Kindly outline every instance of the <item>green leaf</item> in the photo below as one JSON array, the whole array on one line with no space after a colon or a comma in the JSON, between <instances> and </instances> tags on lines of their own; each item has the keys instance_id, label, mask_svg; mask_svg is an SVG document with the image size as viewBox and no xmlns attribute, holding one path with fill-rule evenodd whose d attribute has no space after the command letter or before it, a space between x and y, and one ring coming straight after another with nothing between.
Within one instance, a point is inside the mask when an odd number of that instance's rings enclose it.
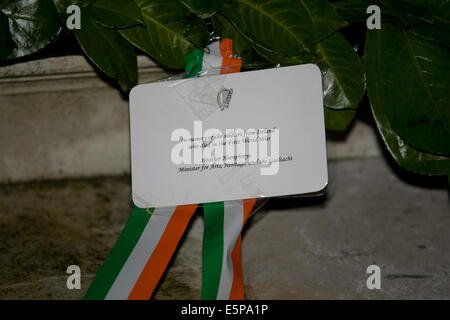
<instances>
[{"instance_id":1,"label":"green leaf","mask_svg":"<svg viewBox=\"0 0 450 320\"><path fill-rule=\"evenodd\" d=\"M450 44L450 22L449 17L450 1L446 0L434 0L430 1L426 0L399 0L395 1L381 0L375 0L380 2L380 6L382 11L383 17L382 19L383 23L391 21L393 20L385 18L386 14L395 17L405 25L407 29L414 33L416 35L425 39L437 42L445 45L449 48Z\"/></svg>"},{"instance_id":2,"label":"green leaf","mask_svg":"<svg viewBox=\"0 0 450 320\"><path fill-rule=\"evenodd\" d=\"M313 43L322 40L346 24L334 11L330 5L324 0L263 0L259 1L243 0L234 0L224 3L220 12L229 19L245 37L252 41L253 45L269 53L284 56L300 56L305 52L311 52L313 48Z\"/></svg>"},{"instance_id":3,"label":"green leaf","mask_svg":"<svg viewBox=\"0 0 450 320\"><path fill-rule=\"evenodd\" d=\"M261 56L268 61L273 65L275 64L279 64L284 66L289 65L302 64L311 63L315 63L318 59L314 52L307 51L299 52L295 55L291 55L281 54L272 50L265 48L254 42L250 40L249 43L256 52Z\"/></svg>"},{"instance_id":4,"label":"green leaf","mask_svg":"<svg viewBox=\"0 0 450 320\"><path fill-rule=\"evenodd\" d=\"M450 172L450 158L420 151L410 145L401 138L393 128L387 115L387 109L393 106L385 103L385 96L384 87L389 80L377 75L379 71L380 57L380 33L369 31L367 35L365 50L366 54L365 64L366 72L368 76L367 83L368 94L372 111L379 131L384 142L388 150L399 165L410 171L417 173L431 175L448 175ZM414 108L420 109L422 105L412 104L410 110ZM409 75L401 75L405 78Z\"/></svg>"},{"instance_id":5,"label":"green leaf","mask_svg":"<svg viewBox=\"0 0 450 320\"><path fill-rule=\"evenodd\" d=\"M0 13L0 59L3 59L7 57L12 51L16 46L13 40L12 40L9 28L9 24L8 17L1 12Z\"/></svg>"},{"instance_id":6,"label":"green leaf","mask_svg":"<svg viewBox=\"0 0 450 320\"><path fill-rule=\"evenodd\" d=\"M368 82L376 82L379 86L378 90L380 103L382 104L391 125L398 135L410 145L419 150L446 155L450 155L450 103L449 99L450 85L450 55L448 49L435 43L423 40L406 31L394 26L386 24L380 30L367 32L368 46L375 46L377 50L370 50L366 52L368 63L372 64L367 75Z\"/></svg>"},{"instance_id":7,"label":"green leaf","mask_svg":"<svg viewBox=\"0 0 450 320\"><path fill-rule=\"evenodd\" d=\"M431 16L428 10L412 3L408 0L408 2L397 0L393 1L389 0L338 0L330 2L332 6L339 15L347 22L365 22L371 14L367 14L367 8L371 5L376 5L380 7L382 23L400 21L405 25L412 24L424 19L430 19Z\"/></svg>"},{"instance_id":8,"label":"green leaf","mask_svg":"<svg viewBox=\"0 0 450 320\"><path fill-rule=\"evenodd\" d=\"M426 9L427 10L431 13L433 17L444 22L449 23L450 23L450 1L446 0L407 0L408 3L416 5Z\"/></svg>"},{"instance_id":9,"label":"green leaf","mask_svg":"<svg viewBox=\"0 0 450 320\"><path fill-rule=\"evenodd\" d=\"M135 0L141 11L146 27L137 26L124 30L119 31L124 37L138 48L145 52L160 63L169 68L176 69L184 69L184 56L196 48L202 49L209 42L209 35L206 24L199 18L191 15L188 9L178 1L152 0Z\"/></svg>"},{"instance_id":10,"label":"green leaf","mask_svg":"<svg viewBox=\"0 0 450 320\"><path fill-rule=\"evenodd\" d=\"M374 4L380 6L382 23L400 22L412 32L417 35L426 39L450 46L450 24L442 16L441 12L448 12L444 7L450 4L449 0L443 1L432 0L428 5L427 0L410 0L406 1L398 0L394 1L380 0L338 0L330 3L336 11L348 22L365 22L369 16L366 12L368 6ZM436 14L441 15L440 19Z\"/></svg>"},{"instance_id":11,"label":"green leaf","mask_svg":"<svg viewBox=\"0 0 450 320\"><path fill-rule=\"evenodd\" d=\"M450 47L450 24L437 20L430 23L426 21L422 21L418 23L412 28L409 30L414 34L427 40L434 41L445 46Z\"/></svg>"},{"instance_id":12,"label":"green leaf","mask_svg":"<svg viewBox=\"0 0 450 320\"><path fill-rule=\"evenodd\" d=\"M404 25L408 26L412 26L422 20L432 21L431 15L428 9L416 4L409 0L407 1L398 0L394 1L388 0L377 0L380 4L382 14L387 13L395 17L402 21Z\"/></svg>"},{"instance_id":13,"label":"green leaf","mask_svg":"<svg viewBox=\"0 0 450 320\"><path fill-rule=\"evenodd\" d=\"M364 71L363 65L359 57L355 51L345 38L338 32L328 38L320 42L317 46L317 50L323 58L329 68L324 77L324 88L325 86L324 102L325 106L332 109L356 109L364 95L365 90Z\"/></svg>"},{"instance_id":14,"label":"green leaf","mask_svg":"<svg viewBox=\"0 0 450 320\"><path fill-rule=\"evenodd\" d=\"M210 17L216 13L223 1L224 0L182 0L181 3L186 6L189 10L191 12L197 15L201 18L204 19Z\"/></svg>"},{"instance_id":15,"label":"green leaf","mask_svg":"<svg viewBox=\"0 0 450 320\"><path fill-rule=\"evenodd\" d=\"M83 13L87 13L97 22L106 27L113 28L126 28L144 23L139 8L133 0L97 0L87 7L86 7Z\"/></svg>"},{"instance_id":16,"label":"green leaf","mask_svg":"<svg viewBox=\"0 0 450 320\"><path fill-rule=\"evenodd\" d=\"M348 127L354 118L357 110L350 109L340 110L331 109L326 107L324 108L325 124L327 130L338 131L345 131Z\"/></svg>"},{"instance_id":17,"label":"green leaf","mask_svg":"<svg viewBox=\"0 0 450 320\"><path fill-rule=\"evenodd\" d=\"M134 86L137 82L137 61L136 54L133 47L115 30L111 30L101 26L87 15L82 13L81 26L81 30L73 30L75 35L83 50L90 60L101 70L110 77L117 79L122 89L126 91Z\"/></svg>"},{"instance_id":18,"label":"green leaf","mask_svg":"<svg viewBox=\"0 0 450 320\"><path fill-rule=\"evenodd\" d=\"M445 23L450 23L450 1L446 0L398 0L394 1L388 0L373 0L373 4L379 5L383 16L390 16L395 17L400 20L403 24L409 28L413 27L418 24L425 22L433 23L437 21ZM360 0L364 2L369 0ZM386 22L388 20L382 19Z\"/></svg>"},{"instance_id":19,"label":"green leaf","mask_svg":"<svg viewBox=\"0 0 450 320\"><path fill-rule=\"evenodd\" d=\"M66 15L67 9L70 5L76 5L82 8L87 6L94 1L97 1L95 0L53 0L58 11L61 15Z\"/></svg>"},{"instance_id":20,"label":"green leaf","mask_svg":"<svg viewBox=\"0 0 450 320\"><path fill-rule=\"evenodd\" d=\"M391 22L395 21L396 14L391 7L386 4L383 0L337 0L330 3L333 8L345 21L350 22L366 22L370 15L367 12L367 8L371 5L377 5L380 7L381 15L381 19L382 23L387 22Z\"/></svg>"},{"instance_id":21,"label":"green leaf","mask_svg":"<svg viewBox=\"0 0 450 320\"><path fill-rule=\"evenodd\" d=\"M57 11L54 4L51 0L5 0L0 3L0 11L4 13L9 19L9 26L12 39L15 42L16 46L8 57L10 59L25 56L33 53L45 47L56 35L60 27L58 21Z\"/></svg>"},{"instance_id":22,"label":"green leaf","mask_svg":"<svg viewBox=\"0 0 450 320\"><path fill-rule=\"evenodd\" d=\"M350 22L359 22L366 21L369 16L367 13L367 8L374 2L370 0L340 0L338 1L333 1L330 3L333 8L345 21ZM383 10L381 14L384 14Z\"/></svg>"},{"instance_id":23,"label":"green leaf","mask_svg":"<svg viewBox=\"0 0 450 320\"><path fill-rule=\"evenodd\" d=\"M279 64L285 66L290 65L312 63L316 63L320 58L315 53L311 51L307 51L299 52L295 55L291 55L281 54L272 50L263 47L254 42L248 41L253 48L259 55L263 57L272 64Z\"/></svg>"},{"instance_id":24,"label":"green leaf","mask_svg":"<svg viewBox=\"0 0 450 320\"><path fill-rule=\"evenodd\" d=\"M430 153L422 152L412 147L399 137L393 129L388 120L385 111L380 103L375 102L371 104L372 112L378 129L385 145L389 152L399 165L409 171L420 174L445 176L450 174L450 158L448 157L435 155Z\"/></svg>"},{"instance_id":25,"label":"green leaf","mask_svg":"<svg viewBox=\"0 0 450 320\"><path fill-rule=\"evenodd\" d=\"M212 21L215 29L218 33L222 39L229 38L227 39L232 39L233 53L240 57L243 61L243 65L248 67L266 65L268 64L268 61L259 55L250 44L247 39L242 36L237 30L224 16L217 14L212 17Z\"/></svg>"}]
</instances>

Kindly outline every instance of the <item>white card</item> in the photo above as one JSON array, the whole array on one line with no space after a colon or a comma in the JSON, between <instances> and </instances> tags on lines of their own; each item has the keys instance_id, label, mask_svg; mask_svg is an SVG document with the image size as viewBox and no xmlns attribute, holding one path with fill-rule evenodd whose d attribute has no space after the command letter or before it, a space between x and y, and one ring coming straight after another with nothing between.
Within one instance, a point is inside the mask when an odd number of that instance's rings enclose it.
<instances>
[{"instance_id":1,"label":"white card","mask_svg":"<svg viewBox=\"0 0 450 320\"><path fill-rule=\"evenodd\" d=\"M139 207L159 207L263 197L270 197L320 192L325 189L328 182L321 72L315 64L286 67L137 85L130 94L131 159L132 169L132 194L134 204Z\"/></svg>"}]
</instances>

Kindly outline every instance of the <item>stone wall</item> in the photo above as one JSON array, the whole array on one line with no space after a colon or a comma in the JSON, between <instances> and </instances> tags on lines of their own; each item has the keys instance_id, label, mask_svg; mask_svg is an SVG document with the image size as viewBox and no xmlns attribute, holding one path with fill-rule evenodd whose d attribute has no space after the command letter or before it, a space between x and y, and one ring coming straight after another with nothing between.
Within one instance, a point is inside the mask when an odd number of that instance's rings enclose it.
<instances>
[{"instance_id":1,"label":"stone wall","mask_svg":"<svg viewBox=\"0 0 450 320\"><path fill-rule=\"evenodd\" d=\"M67 56L33 61L0 68L0 149L2 153L0 160L0 183L12 183L29 181L116 175L130 172L128 100L126 96L99 76L83 56ZM357 122L349 136L342 140L328 139L328 159L356 158L379 155L379 148L373 129L362 122ZM168 73L144 56L139 56L139 83L159 80L168 77Z\"/></svg>"}]
</instances>

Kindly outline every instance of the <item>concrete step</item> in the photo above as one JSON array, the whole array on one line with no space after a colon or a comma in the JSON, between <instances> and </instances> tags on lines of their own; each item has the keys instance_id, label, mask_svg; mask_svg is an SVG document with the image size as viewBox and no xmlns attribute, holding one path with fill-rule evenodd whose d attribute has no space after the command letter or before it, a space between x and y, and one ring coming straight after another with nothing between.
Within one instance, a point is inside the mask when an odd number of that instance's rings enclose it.
<instances>
[{"instance_id":1,"label":"concrete step","mask_svg":"<svg viewBox=\"0 0 450 320\"><path fill-rule=\"evenodd\" d=\"M246 299L450 299L450 221L449 198L445 180L428 179L420 187L408 176L396 173L397 169L386 162L386 158L375 157L366 159L333 161L329 167L330 183L327 196L305 199L273 199L251 219L246 228L243 239L243 262ZM131 205L129 177L120 177L31 183L0 186L0 299L80 299L84 293L118 237L129 215ZM180 247L155 295L155 299L199 299L201 285L201 248L203 225L202 217L199 213L193 220ZM73 264L80 265L82 273L82 290L68 290L66 286L66 267ZM381 290L368 290L366 268L374 263L381 268Z\"/></svg>"}]
</instances>

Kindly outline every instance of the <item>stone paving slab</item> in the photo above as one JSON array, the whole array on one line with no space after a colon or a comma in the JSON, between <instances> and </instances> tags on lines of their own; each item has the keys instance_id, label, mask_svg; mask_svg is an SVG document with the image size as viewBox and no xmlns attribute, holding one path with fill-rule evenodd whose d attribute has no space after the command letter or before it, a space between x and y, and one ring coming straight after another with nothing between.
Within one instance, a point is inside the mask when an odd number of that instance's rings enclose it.
<instances>
[{"instance_id":1,"label":"stone paving slab","mask_svg":"<svg viewBox=\"0 0 450 320\"><path fill-rule=\"evenodd\" d=\"M245 235L243 245L243 259L246 281L256 299L450 299L450 212L448 192L445 188L446 181L435 181L425 188L407 184L392 172L382 158L364 160L332 163L330 167L330 184L327 196L322 199L277 200L270 203L252 222ZM367 266L377 264L381 269L381 290L367 290ZM432 187L443 185L444 189Z\"/></svg>"},{"instance_id":2,"label":"stone paving slab","mask_svg":"<svg viewBox=\"0 0 450 320\"><path fill-rule=\"evenodd\" d=\"M450 222L449 197L445 180L426 180L425 187L416 186L413 180L395 174L384 158L331 162L329 166L330 183L327 196L309 199L273 199L251 219L245 230L243 241L243 258L245 293L247 299L450 299ZM119 177L0 186L0 299L80 299L83 295L120 233L128 217L130 208L130 183L128 177ZM199 299L201 283L201 241L203 226L201 214L197 214L155 295L154 299ZM82 272L82 290L68 290L65 285L67 277L65 270L71 264L80 265ZM368 290L366 286L366 267L372 264L380 265L382 275L381 290Z\"/></svg>"}]
</instances>

